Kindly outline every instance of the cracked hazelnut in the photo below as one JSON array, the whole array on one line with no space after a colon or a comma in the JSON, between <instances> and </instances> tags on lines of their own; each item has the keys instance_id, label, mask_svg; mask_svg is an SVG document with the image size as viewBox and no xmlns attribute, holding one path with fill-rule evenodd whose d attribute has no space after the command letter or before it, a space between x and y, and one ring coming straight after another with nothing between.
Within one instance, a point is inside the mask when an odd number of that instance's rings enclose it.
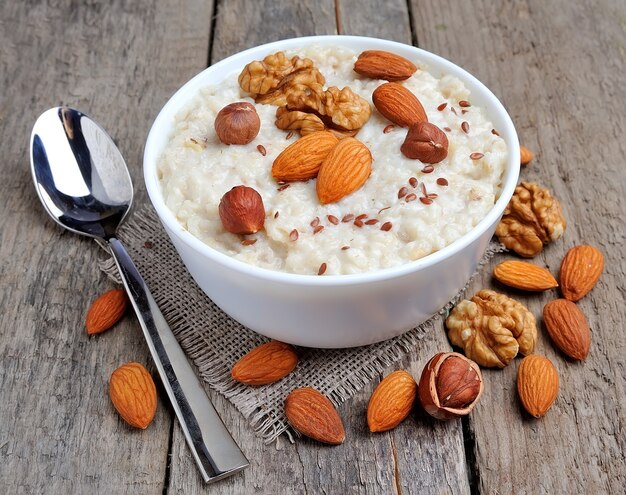
<instances>
[{"instance_id":1,"label":"cracked hazelnut","mask_svg":"<svg viewBox=\"0 0 626 495\"><path fill-rule=\"evenodd\" d=\"M447 157L448 149L448 140L446 134L435 125L428 122L420 122L411 126L401 147L401 152L407 157L413 159L418 159L424 163L438 163Z\"/></svg>"},{"instance_id":2,"label":"cracked hazelnut","mask_svg":"<svg viewBox=\"0 0 626 495\"><path fill-rule=\"evenodd\" d=\"M427 413L436 418L444 420L453 419L469 414L477 402L483 390L483 382L481 373L477 364L461 354L453 353L438 353L428 362L423 371L418 386L418 392L421 403Z\"/></svg>"},{"instance_id":3,"label":"cracked hazelnut","mask_svg":"<svg viewBox=\"0 0 626 495\"><path fill-rule=\"evenodd\" d=\"M234 234L252 234L257 232L263 228L265 217L265 211L262 197L255 189L241 185L233 188L222 196L219 206L219 214L223 225L226 230Z\"/></svg>"},{"instance_id":4,"label":"cracked hazelnut","mask_svg":"<svg viewBox=\"0 0 626 495\"><path fill-rule=\"evenodd\" d=\"M253 105L246 102L236 102L226 106L217 114L214 125L217 134L221 142L228 145L235 144L243 145L252 141L257 135L260 129L260 119Z\"/></svg>"}]
</instances>

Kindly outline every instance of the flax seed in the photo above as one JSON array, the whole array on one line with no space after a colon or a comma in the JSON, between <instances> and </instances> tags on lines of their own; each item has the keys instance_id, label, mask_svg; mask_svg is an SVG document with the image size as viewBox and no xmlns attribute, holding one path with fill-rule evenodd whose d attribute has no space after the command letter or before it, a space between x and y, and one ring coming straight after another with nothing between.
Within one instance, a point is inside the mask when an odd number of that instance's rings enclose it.
<instances>
[{"instance_id":1,"label":"flax seed","mask_svg":"<svg viewBox=\"0 0 626 495\"><path fill-rule=\"evenodd\" d=\"M383 231L390 231L392 228L392 223L388 221L388 222L383 223L380 229Z\"/></svg>"},{"instance_id":2,"label":"flax seed","mask_svg":"<svg viewBox=\"0 0 626 495\"><path fill-rule=\"evenodd\" d=\"M399 199L400 199L407 195L408 191L409 190L405 187L401 187L399 190L397 195Z\"/></svg>"},{"instance_id":3,"label":"flax seed","mask_svg":"<svg viewBox=\"0 0 626 495\"><path fill-rule=\"evenodd\" d=\"M479 152L474 152L470 154L470 159L473 160L478 160L484 157L484 154Z\"/></svg>"},{"instance_id":4,"label":"flax seed","mask_svg":"<svg viewBox=\"0 0 626 495\"><path fill-rule=\"evenodd\" d=\"M461 129L466 133L470 133L469 132L470 127L468 122L467 121L463 121L461 125Z\"/></svg>"},{"instance_id":5,"label":"flax seed","mask_svg":"<svg viewBox=\"0 0 626 495\"><path fill-rule=\"evenodd\" d=\"M447 102L443 102L445 103L440 104L437 108L438 111L443 111L447 106Z\"/></svg>"},{"instance_id":6,"label":"flax seed","mask_svg":"<svg viewBox=\"0 0 626 495\"><path fill-rule=\"evenodd\" d=\"M389 124L383 129L383 133L386 134L390 133L396 127L392 124Z\"/></svg>"},{"instance_id":7,"label":"flax seed","mask_svg":"<svg viewBox=\"0 0 626 495\"><path fill-rule=\"evenodd\" d=\"M462 107L470 107L471 105L470 101L462 100L460 101L459 102L459 106Z\"/></svg>"},{"instance_id":8,"label":"flax seed","mask_svg":"<svg viewBox=\"0 0 626 495\"><path fill-rule=\"evenodd\" d=\"M433 200L429 198L425 197L420 197L419 199L423 204L428 205L432 204Z\"/></svg>"},{"instance_id":9,"label":"flax seed","mask_svg":"<svg viewBox=\"0 0 626 495\"><path fill-rule=\"evenodd\" d=\"M319 217L315 217L310 223L311 227L315 228L316 227L319 225L320 221Z\"/></svg>"},{"instance_id":10,"label":"flax seed","mask_svg":"<svg viewBox=\"0 0 626 495\"><path fill-rule=\"evenodd\" d=\"M245 239L241 241L241 243L243 246L247 246L252 245L255 243L256 243L257 239Z\"/></svg>"},{"instance_id":11,"label":"flax seed","mask_svg":"<svg viewBox=\"0 0 626 495\"><path fill-rule=\"evenodd\" d=\"M289 185L288 183L281 186L276 190L279 192L281 192L285 190L290 187L290 183Z\"/></svg>"},{"instance_id":12,"label":"flax seed","mask_svg":"<svg viewBox=\"0 0 626 495\"><path fill-rule=\"evenodd\" d=\"M324 230L325 227L323 225L319 225L315 227L313 233L316 234L317 234Z\"/></svg>"},{"instance_id":13,"label":"flax seed","mask_svg":"<svg viewBox=\"0 0 626 495\"><path fill-rule=\"evenodd\" d=\"M348 223L354 219L354 215L352 214L347 214L342 218L342 222L344 223Z\"/></svg>"},{"instance_id":14,"label":"flax seed","mask_svg":"<svg viewBox=\"0 0 626 495\"><path fill-rule=\"evenodd\" d=\"M431 173L434 171L434 166L429 164L430 165L426 165L421 171L421 172L426 174Z\"/></svg>"},{"instance_id":15,"label":"flax seed","mask_svg":"<svg viewBox=\"0 0 626 495\"><path fill-rule=\"evenodd\" d=\"M447 179L443 178L438 178L436 182L438 185L443 186L448 186L448 183Z\"/></svg>"},{"instance_id":16,"label":"flax seed","mask_svg":"<svg viewBox=\"0 0 626 495\"><path fill-rule=\"evenodd\" d=\"M297 230L298 229L294 229L290 232L289 237L291 241L295 241L299 238L299 234Z\"/></svg>"},{"instance_id":17,"label":"flax seed","mask_svg":"<svg viewBox=\"0 0 626 495\"><path fill-rule=\"evenodd\" d=\"M294 133L293 131L289 131L287 135L286 136L286 140L292 139L290 138L292 137Z\"/></svg>"},{"instance_id":18,"label":"flax seed","mask_svg":"<svg viewBox=\"0 0 626 495\"><path fill-rule=\"evenodd\" d=\"M374 224L378 223L378 219L371 219L364 222L367 225L376 225Z\"/></svg>"},{"instance_id":19,"label":"flax seed","mask_svg":"<svg viewBox=\"0 0 626 495\"><path fill-rule=\"evenodd\" d=\"M344 251L350 249L350 246L344 246L340 248Z\"/></svg>"},{"instance_id":20,"label":"flax seed","mask_svg":"<svg viewBox=\"0 0 626 495\"><path fill-rule=\"evenodd\" d=\"M410 183L411 187L416 188L418 183L418 181L415 177L411 177L409 180L409 185Z\"/></svg>"},{"instance_id":21,"label":"flax seed","mask_svg":"<svg viewBox=\"0 0 626 495\"><path fill-rule=\"evenodd\" d=\"M417 199L417 195L413 193L412 193L408 195L407 195L405 199L406 202L408 203L413 201Z\"/></svg>"},{"instance_id":22,"label":"flax seed","mask_svg":"<svg viewBox=\"0 0 626 495\"><path fill-rule=\"evenodd\" d=\"M318 271L318 275L322 275L326 272L327 266L327 264L326 263L322 263L320 266Z\"/></svg>"},{"instance_id":23,"label":"flax seed","mask_svg":"<svg viewBox=\"0 0 626 495\"><path fill-rule=\"evenodd\" d=\"M261 154L262 156L266 156L267 152L265 147L263 145L259 144L257 147L257 149Z\"/></svg>"},{"instance_id":24,"label":"flax seed","mask_svg":"<svg viewBox=\"0 0 626 495\"><path fill-rule=\"evenodd\" d=\"M339 219L333 215L327 215L327 218L330 223L334 225L336 225L339 223Z\"/></svg>"},{"instance_id":25,"label":"flax seed","mask_svg":"<svg viewBox=\"0 0 626 495\"><path fill-rule=\"evenodd\" d=\"M492 128L491 133L497 136L500 136L499 132L495 129L493 129Z\"/></svg>"}]
</instances>

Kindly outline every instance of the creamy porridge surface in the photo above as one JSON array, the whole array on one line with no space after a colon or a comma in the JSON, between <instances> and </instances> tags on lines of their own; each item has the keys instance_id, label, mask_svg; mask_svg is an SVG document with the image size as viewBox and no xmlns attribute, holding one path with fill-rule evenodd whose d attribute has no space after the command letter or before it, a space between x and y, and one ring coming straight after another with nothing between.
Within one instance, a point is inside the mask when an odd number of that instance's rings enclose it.
<instances>
[{"instance_id":1,"label":"creamy porridge surface","mask_svg":"<svg viewBox=\"0 0 626 495\"><path fill-rule=\"evenodd\" d=\"M239 86L236 72L230 75L218 86L206 87L177 115L172 136L157 165L165 202L184 228L210 246L239 260L267 269L303 274L317 274L321 264L326 263L326 274L348 274L372 271L410 262L443 248L471 230L489 212L499 194L507 156L505 141L492 132L493 126L478 106L460 107L459 101L471 101L471 95L460 80L451 76L436 78L414 58L419 70L402 84L418 97L427 113L429 121L445 131L449 142L448 156L429 173L422 172L426 164L406 157L399 152L407 130L396 126L390 133L382 132L390 123L372 107L372 116L355 137L370 149L373 158L371 175L363 187L333 204L321 205L316 194L315 181L293 182L283 191L271 175L272 163L279 153L300 136L296 133L287 141L287 133L274 125L277 106L256 104ZM266 211L265 229L246 238L257 240L253 245L242 245L243 236L224 231L218 212L221 196L240 183L256 189L262 196ZM352 70L358 53L343 48L313 46L287 54L311 58L326 79L326 86L348 86L371 104L373 89L387 81L365 79ZM214 131L214 119L221 108L235 101L247 101L255 105L261 121L261 128L257 137L247 145L223 145ZM407 193L422 196L422 185L437 196L430 204L398 198L401 187L407 187ZM358 227L353 221L334 224L327 218L329 214L340 220L349 214L378 220L375 224ZM315 233L311 223L317 216L324 229ZM206 142L206 146L189 147L189 139ZM413 177L420 183L414 189L408 181ZM381 225L391 222L391 230L381 230ZM258 144L266 149L265 157L257 150ZM289 235L295 228L298 232L298 240ZM464 121L470 126L467 133L461 128ZM484 154L478 159L469 158L474 153ZM443 102L448 104L441 112L438 108Z\"/></svg>"}]
</instances>

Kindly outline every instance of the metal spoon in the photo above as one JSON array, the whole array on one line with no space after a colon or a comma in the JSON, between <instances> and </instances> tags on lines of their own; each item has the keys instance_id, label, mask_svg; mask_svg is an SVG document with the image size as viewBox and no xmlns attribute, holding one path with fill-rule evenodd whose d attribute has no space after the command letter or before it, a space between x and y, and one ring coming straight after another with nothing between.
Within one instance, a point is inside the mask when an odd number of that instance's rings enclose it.
<instances>
[{"instance_id":1,"label":"metal spoon","mask_svg":"<svg viewBox=\"0 0 626 495\"><path fill-rule=\"evenodd\" d=\"M31 137L31 169L37 192L46 210L58 224L76 233L100 239L106 242L116 263L125 287L136 313L162 381L184 432L188 444L205 481L212 482L238 472L248 465L248 461L232 438L215 410L145 283L121 242L115 237L116 231L130 210L133 194L132 182L123 158L116 146L105 130L83 113L68 107L57 107L44 112L35 123Z\"/></svg>"}]
</instances>

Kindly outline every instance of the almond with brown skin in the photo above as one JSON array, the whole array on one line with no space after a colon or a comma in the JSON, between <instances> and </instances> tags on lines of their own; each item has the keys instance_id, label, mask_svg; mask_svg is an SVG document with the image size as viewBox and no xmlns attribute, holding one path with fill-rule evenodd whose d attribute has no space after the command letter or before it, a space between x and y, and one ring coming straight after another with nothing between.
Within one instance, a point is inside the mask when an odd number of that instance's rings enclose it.
<instances>
[{"instance_id":1,"label":"almond with brown skin","mask_svg":"<svg viewBox=\"0 0 626 495\"><path fill-rule=\"evenodd\" d=\"M354 65L354 71L361 75L374 79L383 79L389 81L396 81L408 79L412 74L416 72L417 68L414 64L405 58L395 54L386 51L374 50L369 50L361 53Z\"/></svg>"},{"instance_id":2,"label":"almond with brown skin","mask_svg":"<svg viewBox=\"0 0 626 495\"><path fill-rule=\"evenodd\" d=\"M229 232L236 234L252 234L257 232L263 228L265 217L265 210L263 201L260 195L255 189L242 185L234 187L229 191L223 195L219 205L219 215L224 228Z\"/></svg>"},{"instance_id":3,"label":"almond with brown skin","mask_svg":"<svg viewBox=\"0 0 626 495\"><path fill-rule=\"evenodd\" d=\"M372 100L377 110L386 118L392 122L402 127L409 127L420 122L427 122L428 120L426 113L419 99L409 90L400 84L396 83L386 83L377 87L372 94Z\"/></svg>"},{"instance_id":4,"label":"almond with brown skin","mask_svg":"<svg viewBox=\"0 0 626 495\"><path fill-rule=\"evenodd\" d=\"M558 287L557 281L547 269L527 262L512 260L508 260L499 264L494 268L493 275L500 282L508 286L519 289L529 291L544 291L553 288Z\"/></svg>"},{"instance_id":5,"label":"almond with brown skin","mask_svg":"<svg viewBox=\"0 0 626 495\"><path fill-rule=\"evenodd\" d=\"M558 299L548 303L544 306L543 313L544 321L549 334L556 346L563 352L570 357L577 360L583 360L587 357L590 346L590 330L586 317L578 307L571 301L564 299Z\"/></svg>"},{"instance_id":6,"label":"almond with brown skin","mask_svg":"<svg viewBox=\"0 0 626 495\"><path fill-rule=\"evenodd\" d=\"M341 140L331 151L322 163L318 174L316 187L319 200L323 205L336 202L360 188L366 181L371 173L372 156L368 148L361 142L354 138L348 137Z\"/></svg>"},{"instance_id":7,"label":"almond with brown skin","mask_svg":"<svg viewBox=\"0 0 626 495\"><path fill-rule=\"evenodd\" d=\"M116 369L111 376L109 386L109 392L110 398L115 408L123 419L130 425L137 428L144 429L149 425L155 416L157 404L156 387L149 372L139 363L131 362Z\"/></svg>"},{"instance_id":8,"label":"almond with brown skin","mask_svg":"<svg viewBox=\"0 0 626 495\"><path fill-rule=\"evenodd\" d=\"M413 377L407 372L403 370L399 370L392 373L386 377L378 384L371 397L368 405L367 414L367 422L371 432L380 432L389 430L394 428L410 414L417 394L417 384Z\"/></svg>"},{"instance_id":9,"label":"almond with brown skin","mask_svg":"<svg viewBox=\"0 0 626 495\"><path fill-rule=\"evenodd\" d=\"M345 431L341 418L328 398L318 391L309 387L303 387L292 391L285 400L285 414L292 427L302 434L320 442L333 445L342 444L345 438Z\"/></svg>"},{"instance_id":10,"label":"almond with brown skin","mask_svg":"<svg viewBox=\"0 0 626 495\"><path fill-rule=\"evenodd\" d=\"M523 166L527 166L534 157L534 153L529 149L524 146L520 145L520 164Z\"/></svg>"},{"instance_id":11,"label":"almond with brown skin","mask_svg":"<svg viewBox=\"0 0 626 495\"><path fill-rule=\"evenodd\" d=\"M330 132L326 131L318 131L307 135L297 140L280 153L273 163L272 170L272 174L273 178L279 181L305 181L316 177L321 165L324 160L340 140Z\"/></svg>"},{"instance_id":12,"label":"almond with brown skin","mask_svg":"<svg viewBox=\"0 0 626 495\"><path fill-rule=\"evenodd\" d=\"M602 253L595 247L588 245L579 245L570 249L566 254L561 264L560 273L561 291L564 297L571 301L578 301L592 290L601 276L604 266L604 258Z\"/></svg>"},{"instance_id":13,"label":"almond with brown skin","mask_svg":"<svg viewBox=\"0 0 626 495\"><path fill-rule=\"evenodd\" d=\"M289 374L296 366L298 362L298 357L294 349L291 345L277 341L272 341L256 347L241 358L233 367L231 372L232 378L236 381L249 385L265 385L279 380Z\"/></svg>"},{"instance_id":14,"label":"almond with brown skin","mask_svg":"<svg viewBox=\"0 0 626 495\"><path fill-rule=\"evenodd\" d=\"M527 412L536 418L538 418L546 414L556 399L559 389L559 378L557 370L550 360L545 357L537 355L530 355L523 359L518 369L517 380L517 387L519 398Z\"/></svg>"},{"instance_id":15,"label":"almond with brown skin","mask_svg":"<svg viewBox=\"0 0 626 495\"><path fill-rule=\"evenodd\" d=\"M89 308L86 318L86 330L89 335L99 334L110 328L121 319L125 312L128 304L128 299L124 289L114 289L105 293L96 299Z\"/></svg>"},{"instance_id":16,"label":"almond with brown skin","mask_svg":"<svg viewBox=\"0 0 626 495\"><path fill-rule=\"evenodd\" d=\"M413 159L417 159L424 163L436 164L446 158L448 151L448 140L446 135L443 131L433 124L426 122L420 122L410 128L404 141L401 147L401 152L407 157Z\"/></svg>"}]
</instances>

